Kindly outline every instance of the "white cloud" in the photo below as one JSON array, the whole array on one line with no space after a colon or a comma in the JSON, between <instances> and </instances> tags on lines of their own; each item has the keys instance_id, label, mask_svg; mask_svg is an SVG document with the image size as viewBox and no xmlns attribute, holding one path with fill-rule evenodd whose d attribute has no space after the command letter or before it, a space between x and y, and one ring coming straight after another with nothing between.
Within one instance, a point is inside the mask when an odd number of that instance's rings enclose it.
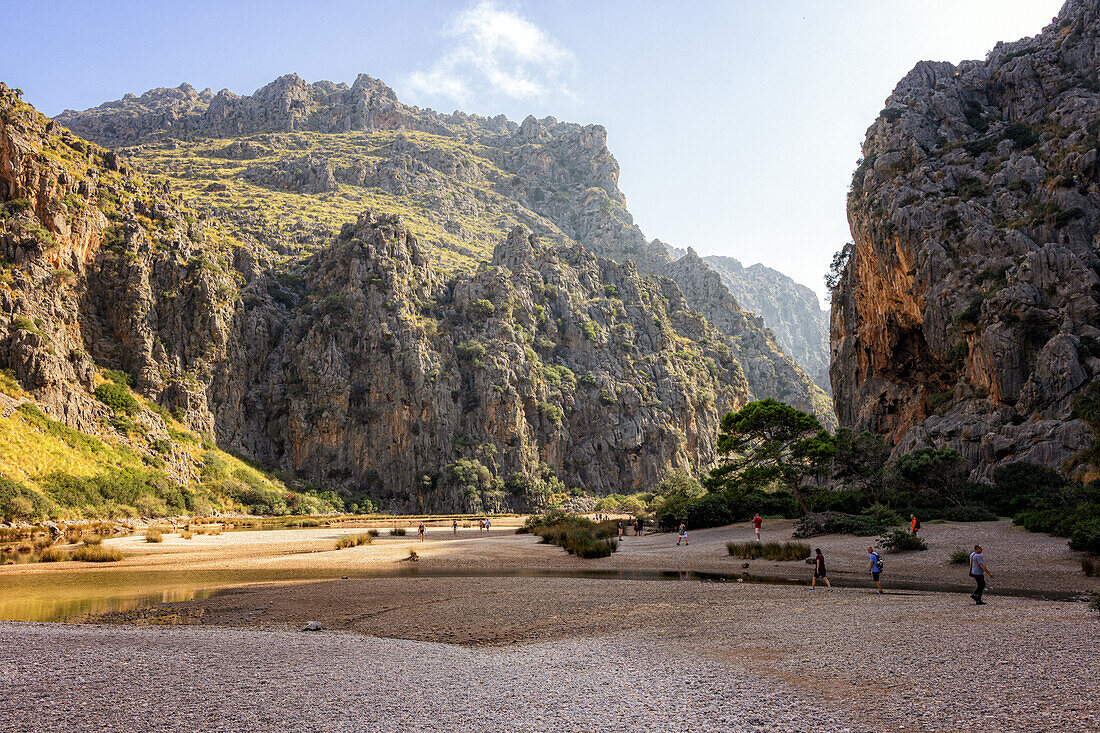
<instances>
[{"instance_id":1,"label":"white cloud","mask_svg":"<svg viewBox=\"0 0 1100 733\"><path fill-rule=\"evenodd\" d=\"M452 47L427 70L413 72L405 78L405 88L414 98L454 100L461 105L479 100L505 97L510 100L540 101L553 94L572 96L565 83L576 67L575 56L537 26L517 13L503 8L491 0L481 0L457 15L445 28L444 35L453 40Z\"/></svg>"}]
</instances>

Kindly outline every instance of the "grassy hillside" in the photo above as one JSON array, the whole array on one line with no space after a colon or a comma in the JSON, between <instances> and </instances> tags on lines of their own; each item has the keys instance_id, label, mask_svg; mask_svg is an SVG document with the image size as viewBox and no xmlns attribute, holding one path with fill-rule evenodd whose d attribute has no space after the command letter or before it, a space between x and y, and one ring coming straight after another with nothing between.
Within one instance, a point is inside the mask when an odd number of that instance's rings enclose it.
<instances>
[{"instance_id":1,"label":"grassy hillside","mask_svg":"<svg viewBox=\"0 0 1100 733\"><path fill-rule=\"evenodd\" d=\"M209 439L188 430L160 408L137 397L124 385L104 379L100 385L114 385L114 392L99 390L100 395L126 395L136 406L128 410L116 407L114 421L124 419L131 424L126 439L133 445L143 444L153 449L145 455L129 445L80 432L46 416L22 391L7 373L0 375L4 411L0 418L0 517L5 521L182 515L209 515L214 511L264 514L317 513L341 510L344 503L332 493L290 489L282 479L219 449ZM180 466L193 466L190 477ZM166 433L168 437L154 437L156 431Z\"/></svg>"},{"instance_id":2,"label":"grassy hillside","mask_svg":"<svg viewBox=\"0 0 1100 733\"><path fill-rule=\"evenodd\" d=\"M468 270L491 256L493 246L519 223L560 241L570 239L549 220L516 203L514 195L515 177L492 162L492 150L480 142L423 132L382 130L336 134L309 132L264 133L240 138L152 143L125 150L135 165L155 180L167 181L190 205L259 239L307 249L367 209L386 214L398 214L417 239L432 249L433 256L445 270ZM336 174L331 190L312 192L296 186L280 186L262 180L263 172L273 170L286 161L311 158ZM342 182L362 171L373 172L363 184Z\"/></svg>"}]
</instances>

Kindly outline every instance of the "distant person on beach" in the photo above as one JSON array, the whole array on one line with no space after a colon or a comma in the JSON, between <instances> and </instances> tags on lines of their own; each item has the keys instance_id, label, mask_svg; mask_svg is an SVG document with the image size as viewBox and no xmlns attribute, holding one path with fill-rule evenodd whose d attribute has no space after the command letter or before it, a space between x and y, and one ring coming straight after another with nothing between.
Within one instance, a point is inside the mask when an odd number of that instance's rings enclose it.
<instances>
[{"instance_id":1,"label":"distant person on beach","mask_svg":"<svg viewBox=\"0 0 1100 733\"><path fill-rule=\"evenodd\" d=\"M911 514L910 519L910 533L913 535L917 535L921 527L920 523L917 519L914 514Z\"/></svg>"},{"instance_id":2,"label":"distant person on beach","mask_svg":"<svg viewBox=\"0 0 1100 733\"><path fill-rule=\"evenodd\" d=\"M827 577L825 559L820 548L816 548L815 567L811 586L811 590L815 589L817 580L822 579L831 591L831 583Z\"/></svg>"},{"instance_id":3,"label":"distant person on beach","mask_svg":"<svg viewBox=\"0 0 1100 733\"><path fill-rule=\"evenodd\" d=\"M624 529L623 521L618 519L617 526L618 538L620 541L623 539Z\"/></svg>"},{"instance_id":4,"label":"distant person on beach","mask_svg":"<svg viewBox=\"0 0 1100 733\"><path fill-rule=\"evenodd\" d=\"M635 535L641 535L643 530L644 525L644 521L641 517L637 517L635 523L634 530L635 528Z\"/></svg>"},{"instance_id":5,"label":"distant person on beach","mask_svg":"<svg viewBox=\"0 0 1100 733\"><path fill-rule=\"evenodd\" d=\"M971 596L977 605L986 605L982 598L986 583L985 578L986 574L992 575L985 566L982 554L982 547L975 544L974 549L970 556L970 576L976 581L976 590Z\"/></svg>"},{"instance_id":6,"label":"distant person on beach","mask_svg":"<svg viewBox=\"0 0 1100 733\"><path fill-rule=\"evenodd\" d=\"M453 534L457 535L458 524L457 520L453 520L452 528L453 530Z\"/></svg>"},{"instance_id":7,"label":"distant person on beach","mask_svg":"<svg viewBox=\"0 0 1100 733\"><path fill-rule=\"evenodd\" d=\"M868 548L870 563L869 571L878 589L878 593L882 595L883 591L880 581L880 576L882 569L882 561L880 556L870 545Z\"/></svg>"},{"instance_id":8,"label":"distant person on beach","mask_svg":"<svg viewBox=\"0 0 1100 733\"><path fill-rule=\"evenodd\" d=\"M487 532L491 529L493 528L493 520L491 519L486 518L485 521L485 531Z\"/></svg>"},{"instance_id":9,"label":"distant person on beach","mask_svg":"<svg viewBox=\"0 0 1100 733\"><path fill-rule=\"evenodd\" d=\"M426 528L424 523L420 521L418 528L419 541L424 541Z\"/></svg>"},{"instance_id":10,"label":"distant person on beach","mask_svg":"<svg viewBox=\"0 0 1100 733\"><path fill-rule=\"evenodd\" d=\"M687 528L685 522L681 522L678 530L679 534L677 544L679 547L681 540L682 540L686 546L688 544L687 537Z\"/></svg>"},{"instance_id":11,"label":"distant person on beach","mask_svg":"<svg viewBox=\"0 0 1100 733\"><path fill-rule=\"evenodd\" d=\"M752 521L754 528L757 542L761 539L760 535L762 524L762 517L757 513L754 517Z\"/></svg>"}]
</instances>

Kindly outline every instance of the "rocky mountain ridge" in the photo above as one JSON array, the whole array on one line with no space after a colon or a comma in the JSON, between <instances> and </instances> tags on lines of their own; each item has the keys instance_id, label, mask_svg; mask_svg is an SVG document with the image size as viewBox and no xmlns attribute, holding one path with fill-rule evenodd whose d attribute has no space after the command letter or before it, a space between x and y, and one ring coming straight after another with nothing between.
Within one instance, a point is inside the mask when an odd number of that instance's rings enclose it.
<instances>
[{"instance_id":1,"label":"rocky mountain ridge","mask_svg":"<svg viewBox=\"0 0 1100 733\"><path fill-rule=\"evenodd\" d=\"M450 271L470 271L493 256L486 243L505 237L512 226L525 226L559 249L579 242L603 257L635 262L641 272L670 277L681 287L689 305L729 338L755 397L774 397L818 414L824 425L836 424L829 398L782 349L759 317L745 311L701 259L673 263L659 244L648 242L633 221L617 183L620 169L607 147L605 129L531 117L518 124L501 117L487 118L459 113L446 115L405 105L382 83L361 75L352 86L322 82L310 84L290 74L246 97L197 91L189 86L156 90L81 112L66 111L57 120L100 143L119 146L145 173L162 176L200 210L283 255L300 255L322 239L325 225L352 218L361 209L402 214L406 227Z\"/></svg>"},{"instance_id":2,"label":"rocky mountain ridge","mask_svg":"<svg viewBox=\"0 0 1100 733\"><path fill-rule=\"evenodd\" d=\"M551 245L517 225L494 246L492 257L472 270L448 271L397 216L367 211L332 236L321 230L311 243L288 241L276 231L266 243L227 220L196 211L164 182L152 183L117 154L85 141L22 102L17 93L0 84L0 234L5 274L0 280L0 386L14 402L0 420L0 427L58 435L87 458L87 471L107 471L95 504L85 478L64 471L9 473L11 442L0 444L1 477L42 512L148 511L187 504L176 496L210 478L238 505L277 513L309 505L298 492L278 489L216 451L219 446L263 464L293 471L307 481L397 510L483 511L537 507L577 486L599 493L647 488L672 467L698 472L713 462L718 419L753 394L737 355L744 347L694 310L673 279L641 273L633 263L599 258L577 242ZM122 455L154 471L159 493L139 508L137 498L107 497L118 482L98 457ZM10 411L18 404L40 416L29 422ZM231 152L250 155L243 143Z\"/></svg>"},{"instance_id":3,"label":"rocky mountain ridge","mask_svg":"<svg viewBox=\"0 0 1100 733\"><path fill-rule=\"evenodd\" d=\"M831 304L832 380L840 424L887 434L901 452L926 444L954 448L970 459L979 478L999 463L1024 460L1068 470L1086 470L1080 455L1095 436L1073 408L1100 371L1100 258L1096 241L1100 226L1100 90L1095 61L1100 51L1100 10L1094 1L1070 0L1040 36L997 45L983 61L919 63L897 86L868 132L847 204L855 246L846 253Z\"/></svg>"}]
</instances>

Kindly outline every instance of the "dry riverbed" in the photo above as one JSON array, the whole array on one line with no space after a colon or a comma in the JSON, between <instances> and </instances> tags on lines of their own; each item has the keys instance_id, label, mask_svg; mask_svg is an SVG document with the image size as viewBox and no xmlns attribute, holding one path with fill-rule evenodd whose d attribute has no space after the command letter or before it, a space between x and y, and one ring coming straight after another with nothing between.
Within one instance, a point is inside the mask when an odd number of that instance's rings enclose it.
<instances>
[{"instance_id":1,"label":"dry riverbed","mask_svg":"<svg viewBox=\"0 0 1100 733\"><path fill-rule=\"evenodd\" d=\"M0 729L21 729L45 719L58 726L146 730L240 729L353 730L398 726L412 730L611 730L626 726L686 730L1100 730L1100 662L1094 650L1100 617L1084 604L993 594L984 608L969 603L966 570L946 561L952 549L981 541L994 574L991 590L1084 592L1100 584L1085 575L1062 539L1030 534L1003 523L924 525L930 551L887 556L886 596L857 587L810 591L806 586L567 577L361 577L372 572L404 568L434 572L689 570L806 579L810 568L802 563L744 562L728 556L723 543L753 536L747 525L691 533L689 546L678 548L670 535L627 536L618 554L587 562L508 529L492 531L432 529L426 542L382 535L371 545L333 551L336 538L358 528L235 532L151 545L136 537L108 540L128 555L120 566L76 571L71 563L0 567L0 589L7 593L58 586L74 575L110 583L119 575L157 580L194 573L252 583L192 601L159 603L83 618L96 625L0 623L0 664L14 671L5 696L17 704L0 706ZM809 541L826 552L832 578L850 586L865 582L867 538L825 537ZM763 539L790 539L791 523L768 522ZM922 582L959 588L949 593L921 589ZM320 621L323 632L297 631L308 621Z\"/></svg>"}]
</instances>

